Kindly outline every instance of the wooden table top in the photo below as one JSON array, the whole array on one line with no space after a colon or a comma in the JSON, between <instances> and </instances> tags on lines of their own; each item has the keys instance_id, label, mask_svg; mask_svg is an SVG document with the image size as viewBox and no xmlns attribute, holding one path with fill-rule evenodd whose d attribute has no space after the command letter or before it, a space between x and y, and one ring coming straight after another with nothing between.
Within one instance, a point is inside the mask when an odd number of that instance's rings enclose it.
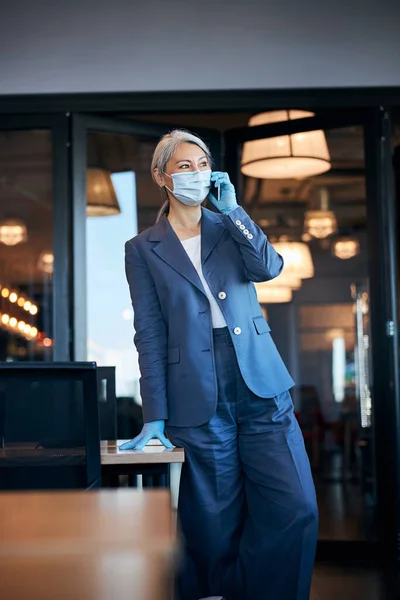
<instances>
[{"instance_id":1,"label":"wooden table top","mask_svg":"<svg viewBox=\"0 0 400 600\"><path fill-rule=\"evenodd\" d=\"M131 450L120 450L119 446L129 440L112 440L101 442L101 465L154 464L182 463L185 459L183 448L176 448L172 450L167 449L157 440L151 440L147 446L141 451ZM63 461L67 464L79 464L85 461L85 448L35 448L35 445L28 443L17 444L10 444L0 450L0 459L5 460L12 466L22 459L27 465L31 464L33 466L39 462L42 466L47 462L50 464L56 457L58 462Z\"/></svg>"},{"instance_id":2,"label":"wooden table top","mask_svg":"<svg viewBox=\"0 0 400 600\"><path fill-rule=\"evenodd\" d=\"M147 446L142 451L130 450L120 450L119 447L128 440L112 440L101 442L101 465L108 465L139 464L183 463L185 459L183 448L175 448L172 450L167 449L157 440L151 440Z\"/></svg>"},{"instance_id":3,"label":"wooden table top","mask_svg":"<svg viewBox=\"0 0 400 600\"><path fill-rule=\"evenodd\" d=\"M63 552L76 551L76 544L81 550L85 544L107 545L108 548L114 544L148 548L151 544L170 543L172 539L172 521L170 503L170 493L166 490L151 490L141 491L121 488L116 490L99 490L88 492L77 491L37 492L8 492L0 493L0 555L15 552L28 552L31 547L53 550L62 542Z\"/></svg>"},{"instance_id":4,"label":"wooden table top","mask_svg":"<svg viewBox=\"0 0 400 600\"><path fill-rule=\"evenodd\" d=\"M127 489L84 492L42 492L0 493L0 597L9 600L53 600L57 598L64 600L113 600L121 594L132 599L143 600L161 600L165 598L169 575L172 571L175 546L175 538L171 512L169 492L162 490L142 491Z\"/></svg>"}]
</instances>

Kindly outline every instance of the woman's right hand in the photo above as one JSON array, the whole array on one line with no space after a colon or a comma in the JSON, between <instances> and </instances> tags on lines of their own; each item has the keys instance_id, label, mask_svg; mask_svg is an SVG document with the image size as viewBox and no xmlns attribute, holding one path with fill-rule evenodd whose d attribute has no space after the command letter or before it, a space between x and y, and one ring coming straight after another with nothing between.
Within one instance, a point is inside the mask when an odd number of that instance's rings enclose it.
<instances>
[{"instance_id":1,"label":"woman's right hand","mask_svg":"<svg viewBox=\"0 0 400 600\"><path fill-rule=\"evenodd\" d=\"M145 423L140 434L133 439L119 446L119 450L142 450L151 439L158 439L168 449L173 449L174 447L168 439L166 438L164 433L165 429L165 420L158 420L156 421L152 421Z\"/></svg>"}]
</instances>

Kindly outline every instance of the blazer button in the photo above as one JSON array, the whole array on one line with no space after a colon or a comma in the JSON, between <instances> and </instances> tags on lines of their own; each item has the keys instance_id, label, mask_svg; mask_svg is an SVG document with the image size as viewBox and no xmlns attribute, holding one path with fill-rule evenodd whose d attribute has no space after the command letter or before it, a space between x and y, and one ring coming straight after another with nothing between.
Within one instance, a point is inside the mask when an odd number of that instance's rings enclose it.
<instances>
[{"instance_id":1,"label":"blazer button","mask_svg":"<svg viewBox=\"0 0 400 600\"><path fill-rule=\"evenodd\" d=\"M241 224L240 227L240 228L242 231L245 230L245 225Z\"/></svg>"},{"instance_id":2,"label":"blazer button","mask_svg":"<svg viewBox=\"0 0 400 600\"><path fill-rule=\"evenodd\" d=\"M241 328L239 327L235 327L233 331L235 335L240 335L241 333Z\"/></svg>"},{"instance_id":3,"label":"blazer button","mask_svg":"<svg viewBox=\"0 0 400 600\"><path fill-rule=\"evenodd\" d=\"M236 225L239 226L241 225L241 221L240 220L236 220Z\"/></svg>"},{"instance_id":4,"label":"blazer button","mask_svg":"<svg viewBox=\"0 0 400 600\"><path fill-rule=\"evenodd\" d=\"M247 236L247 237L249 240L253 239L253 236L250 232Z\"/></svg>"},{"instance_id":5,"label":"blazer button","mask_svg":"<svg viewBox=\"0 0 400 600\"><path fill-rule=\"evenodd\" d=\"M250 232L246 229L244 229L243 234L247 236L249 233Z\"/></svg>"},{"instance_id":6,"label":"blazer button","mask_svg":"<svg viewBox=\"0 0 400 600\"><path fill-rule=\"evenodd\" d=\"M220 300L224 300L226 297L226 293L222 291L218 293L218 297Z\"/></svg>"}]
</instances>

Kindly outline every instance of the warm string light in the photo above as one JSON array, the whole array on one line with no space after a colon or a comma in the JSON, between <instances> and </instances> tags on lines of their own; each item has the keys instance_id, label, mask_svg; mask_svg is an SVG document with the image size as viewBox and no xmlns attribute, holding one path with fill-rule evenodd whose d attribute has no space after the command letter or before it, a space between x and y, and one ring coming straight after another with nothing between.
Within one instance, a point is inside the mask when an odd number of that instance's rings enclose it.
<instances>
[{"instance_id":1,"label":"warm string light","mask_svg":"<svg viewBox=\"0 0 400 600\"><path fill-rule=\"evenodd\" d=\"M15 317L13 317L6 313L0 313L0 327L24 338L29 341L34 341L43 346L49 348L53 346L53 340L43 332L39 332L37 328L22 320L19 320Z\"/></svg>"},{"instance_id":2,"label":"warm string light","mask_svg":"<svg viewBox=\"0 0 400 600\"><path fill-rule=\"evenodd\" d=\"M7 308L4 312L0 313L0 327L23 337L30 341L34 340L38 341L42 337L50 342L50 343L43 344L48 346L52 345L52 341L43 334L38 331L37 327L31 325L24 320L8 313ZM29 300L22 294L6 286L0 285L0 298L10 303L10 309L15 306L32 316L36 316L38 313L38 306Z\"/></svg>"},{"instance_id":3,"label":"warm string light","mask_svg":"<svg viewBox=\"0 0 400 600\"><path fill-rule=\"evenodd\" d=\"M2 298L9 301L12 304L17 304L21 308L27 312L34 316L38 313L38 308L35 304L28 300L22 295L20 295L15 291L10 290L7 286L2 287L0 283L0 288L1 292L0 293Z\"/></svg>"},{"instance_id":4,"label":"warm string light","mask_svg":"<svg viewBox=\"0 0 400 600\"><path fill-rule=\"evenodd\" d=\"M38 344L48 348L53 347L53 340L43 332L39 332L38 328L29 324L22 319L18 319L7 312L0 313L0 327L24 338L29 341L34 341ZM0 284L0 298L9 302L11 306L17 306L26 312L30 315L35 316L39 313L37 305L30 301L23 295L19 295L18 292Z\"/></svg>"},{"instance_id":5,"label":"warm string light","mask_svg":"<svg viewBox=\"0 0 400 600\"><path fill-rule=\"evenodd\" d=\"M19 320L15 317L13 317L6 313L0 313L0 325L4 328L20 335L28 340L32 340L37 338L39 334L38 329L35 327L30 325L23 320Z\"/></svg>"}]
</instances>

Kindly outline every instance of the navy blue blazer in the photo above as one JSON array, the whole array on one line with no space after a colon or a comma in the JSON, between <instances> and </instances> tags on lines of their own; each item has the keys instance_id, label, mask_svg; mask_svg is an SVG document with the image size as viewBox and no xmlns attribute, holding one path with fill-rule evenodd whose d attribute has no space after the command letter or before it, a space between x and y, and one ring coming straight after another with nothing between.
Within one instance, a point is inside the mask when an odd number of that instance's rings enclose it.
<instances>
[{"instance_id":1,"label":"navy blue blazer","mask_svg":"<svg viewBox=\"0 0 400 600\"><path fill-rule=\"evenodd\" d=\"M213 337L210 305L197 272L165 215L158 223L127 242L125 246L126 271L134 311L135 343L138 351L141 376L140 383L144 421L164 419L172 426L198 426L207 422L215 413L217 402L217 387L213 347ZM263 398L275 397L294 385L270 335L270 328L263 316L253 283L269 280L279 275L283 266L283 260L268 241L266 236L240 206L226 216L202 208L201 233L201 255L203 274L226 320L232 339L241 373L247 386L257 395Z\"/></svg>"}]
</instances>

